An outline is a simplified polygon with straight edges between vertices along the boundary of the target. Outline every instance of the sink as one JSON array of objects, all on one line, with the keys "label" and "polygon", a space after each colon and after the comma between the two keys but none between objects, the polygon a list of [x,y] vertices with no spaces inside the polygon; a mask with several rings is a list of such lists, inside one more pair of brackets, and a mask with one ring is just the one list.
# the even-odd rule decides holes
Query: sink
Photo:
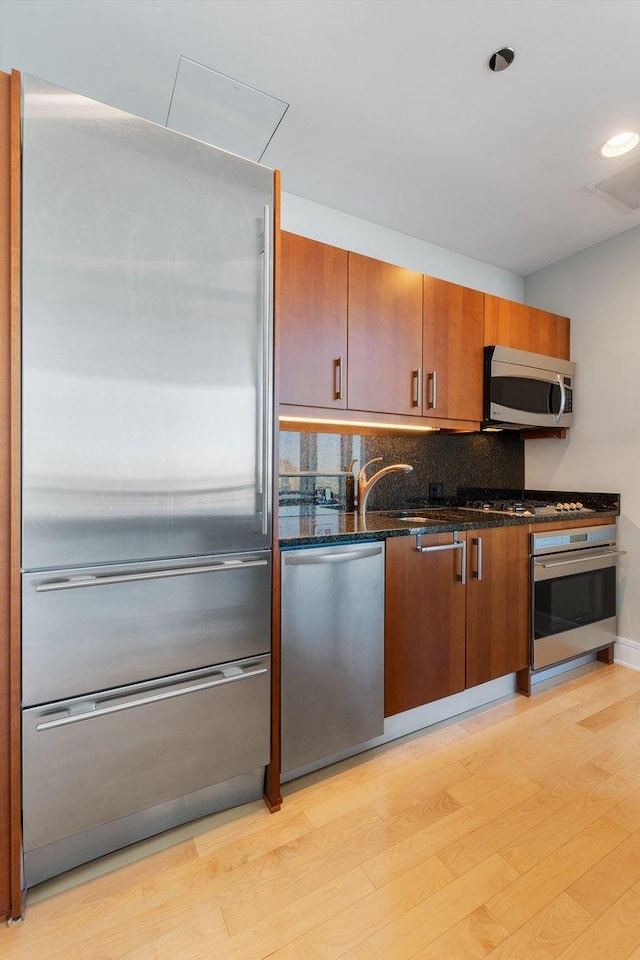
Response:
[{"label": "sink", "polygon": [[438,512],[439,513],[445,512],[448,508],[435,506],[423,506],[412,510],[404,509],[381,511],[379,513],[380,515],[394,519],[407,520],[414,519],[426,519],[424,515],[428,513]]},{"label": "sink", "polygon": [[380,511],[379,515],[410,524],[424,524],[441,522],[448,523],[460,518],[456,508],[439,507],[434,505],[411,510],[398,510]]}]

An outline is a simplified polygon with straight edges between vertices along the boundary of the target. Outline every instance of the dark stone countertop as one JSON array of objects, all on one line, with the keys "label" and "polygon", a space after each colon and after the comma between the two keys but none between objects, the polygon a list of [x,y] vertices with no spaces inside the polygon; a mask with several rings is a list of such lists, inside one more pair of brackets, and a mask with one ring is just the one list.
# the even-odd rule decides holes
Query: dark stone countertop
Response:
[{"label": "dark stone countertop", "polygon": [[422,533],[434,534],[456,530],[471,530],[495,527],[518,526],[531,523],[541,524],[565,520],[583,520],[585,524],[600,518],[617,518],[620,508],[596,509],[590,514],[525,517],[512,515],[492,514],[447,507],[415,511],[409,516],[424,517],[425,522],[402,520],[385,512],[367,512],[366,523],[362,522],[357,513],[310,509],[305,516],[279,516],[279,544],[283,549],[308,545],[322,545],[348,541],[352,542],[376,540]]}]

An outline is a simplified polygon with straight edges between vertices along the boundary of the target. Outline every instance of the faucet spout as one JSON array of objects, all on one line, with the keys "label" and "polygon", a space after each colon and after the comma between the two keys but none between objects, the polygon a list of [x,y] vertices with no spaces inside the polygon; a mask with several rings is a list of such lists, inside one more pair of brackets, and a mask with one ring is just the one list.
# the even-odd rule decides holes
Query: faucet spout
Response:
[{"label": "faucet spout", "polygon": [[367,480],[366,473],[367,467],[372,463],[383,461],[381,456],[366,462],[358,473],[358,511],[360,516],[364,520],[366,512],[366,507],[370,492],[382,477],[392,472],[396,472],[409,473],[413,471],[413,466],[408,464],[401,463],[397,464],[392,464],[380,469]]}]

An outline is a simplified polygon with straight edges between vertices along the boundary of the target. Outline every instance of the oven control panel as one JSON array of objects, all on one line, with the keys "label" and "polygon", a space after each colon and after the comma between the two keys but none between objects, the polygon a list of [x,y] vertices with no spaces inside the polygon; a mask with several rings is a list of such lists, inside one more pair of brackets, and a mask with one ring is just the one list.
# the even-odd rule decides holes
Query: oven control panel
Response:
[{"label": "oven control panel", "polygon": [[588,547],[615,544],[616,540],[616,525],[605,525],[604,526],[577,528],[557,531],[547,534],[539,533],[533,535],[533,554],[538,555],[552,552],[573,550]]}]

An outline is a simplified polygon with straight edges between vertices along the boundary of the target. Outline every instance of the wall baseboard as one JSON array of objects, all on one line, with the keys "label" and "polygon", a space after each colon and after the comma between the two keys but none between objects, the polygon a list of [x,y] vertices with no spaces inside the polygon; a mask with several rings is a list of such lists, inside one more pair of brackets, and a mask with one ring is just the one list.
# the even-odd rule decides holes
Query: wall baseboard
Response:
[{"label": "wall baseboard", "polygon": [[615,663],[640,672],[640,642],[618,637],[615,643],[614,654],[614,659]]}]

